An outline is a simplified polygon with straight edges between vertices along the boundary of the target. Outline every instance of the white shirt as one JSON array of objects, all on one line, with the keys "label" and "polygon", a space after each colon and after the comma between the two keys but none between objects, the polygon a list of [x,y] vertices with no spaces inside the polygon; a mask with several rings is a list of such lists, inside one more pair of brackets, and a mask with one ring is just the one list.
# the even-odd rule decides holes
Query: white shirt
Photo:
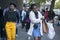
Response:
[{"label": "white shirt", "polygon": [[22,10],[22,15],[21,13],[22,18],[22,22],[23,21],[26,15],[26,11]]}]

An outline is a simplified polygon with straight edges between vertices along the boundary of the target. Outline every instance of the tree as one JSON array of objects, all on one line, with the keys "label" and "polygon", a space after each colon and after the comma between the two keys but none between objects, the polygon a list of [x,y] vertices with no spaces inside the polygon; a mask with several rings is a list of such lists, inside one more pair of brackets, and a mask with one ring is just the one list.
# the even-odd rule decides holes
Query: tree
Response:
[{"label": "tree", "polygon": [[59,8],[60,10],[60,0],[56,3],[55,8]]},{"label": "tree", "polygon": [[4,1],[0,1],[0,5],[3,9],[7,7],[10,3],[15,3],[17,5],[18,9],[22,9],[23,4],[23,0],[2,0]]},{"label": "tree", "polygon": [[16,0],[17,7],[21,10],[23,7],[23,0]]},{"label": "tree", "polygon": [[54,8],[55,0],[52,0],[51,3],[50,10],[51,12]]},{"label": "tree", "polygon": [[38,7],[40,7],[40,3],[44,3],[43,2],[45,3],[46,0],[35,0],[36,3]]},{"label": "tree", "polygon": [[40,7],[40,3],[47,1],[45,0],[28,0],[30,1],[29,4],[34,1],[38,7]]}]

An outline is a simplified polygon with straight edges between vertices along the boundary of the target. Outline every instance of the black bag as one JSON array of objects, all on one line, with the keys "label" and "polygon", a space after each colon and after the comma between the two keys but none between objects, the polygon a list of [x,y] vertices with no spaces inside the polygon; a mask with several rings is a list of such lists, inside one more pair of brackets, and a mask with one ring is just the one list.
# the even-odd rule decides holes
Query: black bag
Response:
[{"label": "black bag", "polygon": [[38,25],[36,22],[33,27],[35,28],[33,29],[37,29]]},{"label": "black bag", "polygon": [[[35,23],[33,27],[35,28],[33,29],[37,29],[38,25],[38,23]],[[35,14],[36,19],[38,19],[38,12],[34,12]]]}]

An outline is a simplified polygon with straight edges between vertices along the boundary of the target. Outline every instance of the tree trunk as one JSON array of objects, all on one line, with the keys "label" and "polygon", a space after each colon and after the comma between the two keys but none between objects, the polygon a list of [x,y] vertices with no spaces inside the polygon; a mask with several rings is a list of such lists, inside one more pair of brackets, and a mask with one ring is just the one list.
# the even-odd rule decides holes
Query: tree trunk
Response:
[{"label": "tree trunk", "polygon": [[51,12],[54,8],[55,0],[52,0],[51,3],[50,10]]},{"label": "tree trunk", "polygon": [[18,0],[16,1],[18,9],[22,10],[23,6],[23,0]]}]

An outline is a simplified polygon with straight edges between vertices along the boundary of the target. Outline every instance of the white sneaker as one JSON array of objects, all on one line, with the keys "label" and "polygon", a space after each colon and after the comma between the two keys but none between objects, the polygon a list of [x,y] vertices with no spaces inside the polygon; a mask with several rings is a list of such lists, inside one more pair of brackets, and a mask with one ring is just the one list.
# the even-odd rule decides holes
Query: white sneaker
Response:
[{"label": "white sneaker", "polygon": [[28,40],[31,40],[31,37],[29,35]]},{"label": "white sneaker", "polygon": [[18,34],[16,34],[16,37],[18,37]]}]

